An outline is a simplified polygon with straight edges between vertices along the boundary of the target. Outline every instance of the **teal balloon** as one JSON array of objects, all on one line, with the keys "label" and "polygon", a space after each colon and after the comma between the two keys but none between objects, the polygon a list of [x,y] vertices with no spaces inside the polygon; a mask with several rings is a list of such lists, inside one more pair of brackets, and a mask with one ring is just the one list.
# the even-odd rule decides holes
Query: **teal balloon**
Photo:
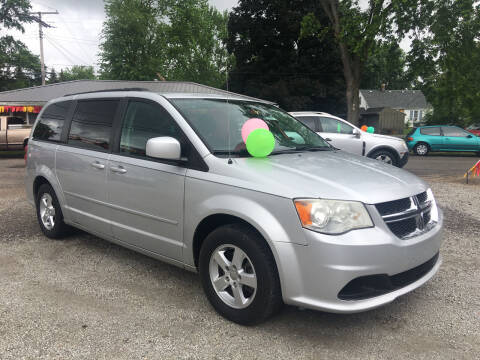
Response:
[{"label": "teal balloon", "polygon": [[367,132],[370,133],[374,133],[375,130],[374,127],[369,126],[367,129]]},{"label": "teal balloon", "polygon": [[247,136],[246,146],[247,150],[251,156],[256,157],[265,157],[271,154],[275,146],[275,140],[273,134],[268,130],[260,128],[254,130]]}]

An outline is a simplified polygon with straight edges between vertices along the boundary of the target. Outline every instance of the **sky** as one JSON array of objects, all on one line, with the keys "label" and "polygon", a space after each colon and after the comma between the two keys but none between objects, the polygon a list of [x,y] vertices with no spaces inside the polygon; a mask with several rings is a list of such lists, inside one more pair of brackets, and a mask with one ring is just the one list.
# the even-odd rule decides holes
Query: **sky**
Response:
[{"label": "sky", "polygon": [[[98,72],[98,57],[100,40],[100,34],[105,17],[103,0],[31,0],[32,11],[58,11],[59,15],[44,15],[42,20],[53,26],[52,28],[44,28],[44,51],[45,63],[49,72],[53,68],[58,72],[73,65],[82,65],[93,66]],[[15,38],[24,42],[33,53],[39,55],[40,51],[38,32],[38,24],[34,23],[24,25],[25,32],[9,31]],[[237,4],[239,0],[209,0],[209,2],[220,10],[229,10]],[[410,40],[406,39],[401,44],[402,48],[408,50]],[[366,0],[361,0],[360,3],[366,3]]]},{"label": "sky", "polygon": [[[100,34],[105,17],[103,0],[31,0],[32,11],[58,11],[59,15],[43,15],[41,19],[54,27],[44,29],[44,51],[45,63],[49,71],[53,68],[58,72],[63,68],[67,68],[73,65],[92,65],[98,71],[98,57],[100,38]],[[8,31],[17,39],[23,41],[34,54],[40,55],[39,34],[38,23],[24,25],[25,30],[23,34],[18,31]],[[238,0],[209,0],[211,4],[221,10],[228,10],[237,4]]]}]

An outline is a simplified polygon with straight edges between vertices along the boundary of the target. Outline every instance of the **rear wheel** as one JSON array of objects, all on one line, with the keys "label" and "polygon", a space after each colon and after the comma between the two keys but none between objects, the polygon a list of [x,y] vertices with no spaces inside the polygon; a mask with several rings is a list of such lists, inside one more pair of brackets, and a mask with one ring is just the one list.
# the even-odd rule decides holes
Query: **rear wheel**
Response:
[{"label": "rear wheel", "polygon": [[430,151],[429,146],[425,143],[419,143],[415,145],[414,150],[415,154],[419,155],[420,156],[426,156],[429,152]]},{"label": "rear wheel", "polygon": [[262,322],[280,309],[282,305],[280,283],[276,266],[273,256],[264,239],[254,230],[247,226],[240,224],[230,224],[218,228],[208,235],[201,248],[199,260],[199,270],[203,287],[208,299],[217,312],[226,318],[237,323],[245,325],[252,325]]},{"label": "rear wheel", "polygon": [[58,239],[63,237],[69,233],[71,228],[63,222],[63,214],[54,190],[49,184],[42,184],[37,192],[36,201],[37,218],[42,231],[48,238]]}]

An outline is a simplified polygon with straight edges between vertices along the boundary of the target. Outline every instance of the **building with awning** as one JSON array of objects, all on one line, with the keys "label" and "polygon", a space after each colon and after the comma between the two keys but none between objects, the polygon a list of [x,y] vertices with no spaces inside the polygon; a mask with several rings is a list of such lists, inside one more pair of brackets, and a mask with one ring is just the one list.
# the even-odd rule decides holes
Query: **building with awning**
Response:
[{"label": "building with awning", "polygon": [[49,101],[56,98],[71,94],[106,90],[129,89],[142,89],[160,93],[199,93],[223,95],[234,95],[241,98],[257,100],[254,98],[229,92],[227,91],[204,85],[191,82],[159,81],[133,81],[111,80],[77,80],[33,87],[0,92],[0,117],[8,117],[11,124],[17,124],[32,125],[42,107]]}]

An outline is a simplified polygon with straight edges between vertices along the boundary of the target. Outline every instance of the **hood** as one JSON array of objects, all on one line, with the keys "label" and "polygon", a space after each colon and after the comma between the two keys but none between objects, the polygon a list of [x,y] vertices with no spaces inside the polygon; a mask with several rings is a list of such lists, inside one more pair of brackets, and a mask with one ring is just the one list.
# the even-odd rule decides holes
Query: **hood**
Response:
[{"label": "hood", "polygon": [[367,133],[369,136],[380,139],[386,140],[390,140],[403,142],[404,140],[404,139],[393,136],[384,135],[378,134],[371,134]]},{"label": "hood", "polygon": [[378,161],[340,151],[322,151],[272,155],[266,158],[233,158],[233,163],[229,164],[226,158],[220,158],[210,155],[205,158],[210,168],[209,173],[205,173],[206,177],[213,181],[289,198],[318,198],[360,201],[369,204],[383,202],[407,197],[425,191],[428,187],[422,180],[409,172]]}]

